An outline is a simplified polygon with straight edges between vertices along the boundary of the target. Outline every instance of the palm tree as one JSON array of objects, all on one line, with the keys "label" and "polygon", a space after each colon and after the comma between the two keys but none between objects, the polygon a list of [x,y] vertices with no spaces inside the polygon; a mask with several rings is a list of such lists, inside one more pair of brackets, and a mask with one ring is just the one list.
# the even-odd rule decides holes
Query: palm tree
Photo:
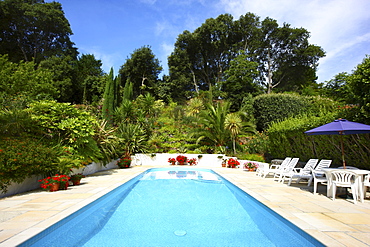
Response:
[{"label": "palm tree", "polygon": [[231,133],[231,135],[233,143],[233,149],[235,155],[236,153],[236,139],[237,135],[241,132],[243,125],[241,117],[236,113],[231,113],[226,116],[225,125],[225,126]]},{"label": "palm tree", "polygon": [[202,100],[200,98],[196,97],[189,100],[189,103],[187,107],[186,115],[189,116],[197,116],[204,108],[204,104]]},{"label": "palm tree", "polygon": [[255,133],[255,127],[252,123],[243,121],[243,117],[245,117],[245,113],[241,112],[237,112],[235,113],[231,113],[227,115],[225,124],[227,129],[231,132],[231,136],[233,141],[233,149],[235,155],[236,153],[236,140],[238,135],[242,133]]},{"label": "palm tree", "polygon": [[197,142],[198,144],[201,140],[206,139],[212,142],[216,146],[224,146],[228,140],[230,136],[230,132],[225,125],[226,117],[229,111],[230,103],[225,102],[223,103],[217,103],[216,107],[211,104],[207,104],[205,110],[200,113],[200,117],[199,122],[201,127],[195,130],[192,134],[198,137]]}]

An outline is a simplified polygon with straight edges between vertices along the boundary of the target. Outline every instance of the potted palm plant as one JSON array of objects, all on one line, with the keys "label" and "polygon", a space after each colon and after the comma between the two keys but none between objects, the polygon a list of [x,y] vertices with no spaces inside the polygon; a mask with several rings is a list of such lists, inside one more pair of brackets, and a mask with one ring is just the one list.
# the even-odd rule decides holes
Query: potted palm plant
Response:
[{"label": "potted palm plant", "polygon": [[86,176],[80,173],[77,174],[75,174],[70,177],[70,181],[74,184],[72,185],[80,185],[80,183],[81,179],[85,177]]},{"label": "potted palm plant", "polygon": [[131,154],[138,152],[145,152],[146,150],[145,133],[141,126],[137,124],[123,123],[119,125],[117,131],[120,143],[123,148],[122,153],[123,153],[122,157],[118,160],[117,165],[121,168],[125,168],[130,167],[131,161]]}]

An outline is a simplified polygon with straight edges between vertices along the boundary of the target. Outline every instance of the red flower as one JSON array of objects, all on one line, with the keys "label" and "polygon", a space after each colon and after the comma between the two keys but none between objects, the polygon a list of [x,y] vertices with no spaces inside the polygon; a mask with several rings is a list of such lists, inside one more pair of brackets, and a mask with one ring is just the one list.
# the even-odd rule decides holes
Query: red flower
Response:
[{"label": "red flower", "polygon": [[170,158],[169,157],[168,162],[173,165],[176,163],[176,159],[174,158]]},{"label": "red flower", "polygon": [[176,157],[176,160],[180,163],[185,163],[187,161],[187,157],[182,155],[180,155]]}]

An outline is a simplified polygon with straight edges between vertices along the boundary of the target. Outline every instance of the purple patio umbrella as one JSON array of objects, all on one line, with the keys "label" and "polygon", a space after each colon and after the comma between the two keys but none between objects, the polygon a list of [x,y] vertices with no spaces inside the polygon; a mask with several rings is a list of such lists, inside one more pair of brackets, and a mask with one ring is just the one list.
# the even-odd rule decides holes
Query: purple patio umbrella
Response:
[{"label": "purple patio umbrella", "polygon": [[341,137],[341,148],[342,154],[343,168],[345,168],[345,159],[344,154],[343,135],[356,134],[370,133],[370,125],[366,125],[361,123],[353,122],[349,121],[345,119],[337,119],[332,122],[304,132],[305,133],[309,135],[340,135]]}]

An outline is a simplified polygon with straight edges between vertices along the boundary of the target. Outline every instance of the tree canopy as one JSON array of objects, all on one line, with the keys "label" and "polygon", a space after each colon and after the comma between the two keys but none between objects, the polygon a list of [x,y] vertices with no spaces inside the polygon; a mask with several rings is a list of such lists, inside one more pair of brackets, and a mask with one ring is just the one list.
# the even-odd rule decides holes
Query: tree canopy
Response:
[{"label": "tree canopy", "polygon": [[146,91],[152,93],[158,81],[158,76],[162,70],[159,61],[155,56],[149,46],[145,46],[138,49],[136,49],[121,67],[119,71],[121,78],[122,85],[131,82],[133,85],[133,92],[136,97],[141,94],[145,94]]},{"label": "tree canopy", "polygon": [[255,84],[264,86],[267,93],[271,93],[273,88],[297,91],[308,85],[316,82],[316,70],[319,58],[324,57],[324,51],[318,46],[308,43],[309,33],[305,28],[293,28],[284,22],[283,26],[279,26],[276,20],[269,18],[260,21],[258,16],[248,13],[235,22],[230,14],[224,14],[217,17],[208,19],[198,28],[193,32],[185,31],[179,35],[175,44],[175,48],[169,59],[170,76],[183,88],[191,88],[196,91],[199,89],[208,90],[212,87],[219,89],[220,84],[227,79],[227,72],[232,64],[231,62],[238,58],[243,53],[248,61],[257,63],[258,75],[250,74],[249,79],[245,78],[246,82],[252,80]]},{"label": "tree canopy", "polygon": [[77,50],[73,45],[69,37],[72,33],[69,22],[65,17],[60,3],[56,2],[45,3],[43,0],[4,0],[0,2],[0,37],[1,43],[0,50],[0,54],[8,54],[11,62],[28,61],[33,61],[38,64],[41,61],[54,55],[69,55],[73,57],[77,57]]}]

